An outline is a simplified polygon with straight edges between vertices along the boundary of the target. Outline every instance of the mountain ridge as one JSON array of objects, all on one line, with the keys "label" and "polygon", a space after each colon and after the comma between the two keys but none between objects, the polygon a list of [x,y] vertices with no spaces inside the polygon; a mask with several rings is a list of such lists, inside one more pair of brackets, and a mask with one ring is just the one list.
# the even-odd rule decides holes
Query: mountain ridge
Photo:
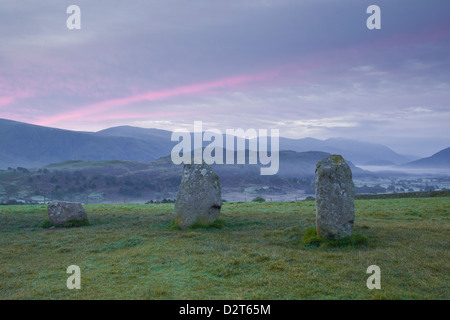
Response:
[{"label": "mountain ridge", "polygon": [[402,165],[402,167],[415,168],[450,168],[450,147],[449,147],[442,150],[441,150],[429,157],[422,158]]},{"label": "mountain ridge", "polygon": [[[155,160],[170,153],[174,145],[178,143],[170,140],[171,132],[166,130],[143,128],[128,126],[111,127],[97,132],[75,131],[46,127],[4,119],[0,119],[0,168],[15,167],[39,167],[52,163],[78,159],[90,161],[115,160],[123,160],[143,162]],[[354,140],[339,138],[334,138],[323,140],[313,138],[293,139],[280,137],[280,150],[290,150],[298,152],[316,151],[339,154],[357,165],[375,161],[382,161],[398,164],[412,161],[407,156],[399,155],[384,145],[362,142]],[[204,147],[210,142],[203,142]]]}]

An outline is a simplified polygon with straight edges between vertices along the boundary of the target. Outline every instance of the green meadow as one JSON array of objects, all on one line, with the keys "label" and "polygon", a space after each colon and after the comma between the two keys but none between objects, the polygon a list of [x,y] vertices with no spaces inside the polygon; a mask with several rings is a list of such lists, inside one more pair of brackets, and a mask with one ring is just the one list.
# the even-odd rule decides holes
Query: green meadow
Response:
[{"label": "green meadow", "polygon": [[[247,203],[224,203],[220,220],[211,226],[180,230],[174,227],[174,204],[141,204],[85,205],[91,225],[74,228],[49,228],[45,206],[0,206],[0,299],[450,299],[450,197],[436,198],[421,198],[356,200],[355,236],[342,242],[331,242],[314,240],[315,201]],[[69,290],[65,284],[69,275],[66,271],[69,265],[78,265],[81,270],[81,290]],[[369,275],[365,272],[371,264],[381,268],[381,290],[369,290],[365,284]]]}]

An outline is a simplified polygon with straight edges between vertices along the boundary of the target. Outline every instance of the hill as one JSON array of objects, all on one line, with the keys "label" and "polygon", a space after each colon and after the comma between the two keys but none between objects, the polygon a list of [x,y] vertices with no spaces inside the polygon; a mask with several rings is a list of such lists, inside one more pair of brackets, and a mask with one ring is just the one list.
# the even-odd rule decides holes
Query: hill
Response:
[{"label": "hill", "polygon": [[414,160],[411,156],[401,155],[395,152],[386,146],[379,144],[363,142],[349,139],[337,138],[332,138],[325,140],[320,140],[311,138],[299,139],[294,139],[280,138],[280,150],[291,150],[299,152],[312,151],[320,151],[334,154],[338,154],[358,165],[367,165],[368,163],[391,164],[398,164],[413,160]]},{"label": "hill", "polygon": [[135,138],[152,141],[156,141],[161,142],[161,139],[165,141],[170,141],[171,136],[172,132],[164,130],[149,128],[144,128],[129,126],[119,126],[117,127],[113,127],[99,131],[95,134],[106,136],[127,137],[131,138]]},{"label": "hill", "polygon": [[43,166],[52,163],[69,160],[80,159],[90,161],[115,160],[151,161],[170,153],[172,146],[164,140],[148,136],[145,140],[126,136],[118,136],[101,133],[81,132],[51,128],[7,120],[0,119],[0,168],[15,167],[21,166],[30,168]]},{"label": "hill", "polygon": [[450,169],[450,147],[449,147],[438,152],[429,157],[424,158],[404,164],[403,166],[413,168],[445,168]]}]

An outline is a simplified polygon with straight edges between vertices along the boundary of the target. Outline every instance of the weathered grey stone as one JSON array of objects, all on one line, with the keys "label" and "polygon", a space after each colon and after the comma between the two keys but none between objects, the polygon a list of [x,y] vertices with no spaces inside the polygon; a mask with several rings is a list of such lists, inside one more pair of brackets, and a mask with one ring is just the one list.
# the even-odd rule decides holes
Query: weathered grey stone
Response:
[{"label": "weathered grey stone", "polygon": [[316,228],[318,236],[333,239],[337,239],[351,235],[355,216],[354,205],[354,198],[355,192],[351,169],[341,155],[332,155],[321,160],[317,164],[315,174],[316,200]]},{"label": "weathered grey stone", "polygon": [[202,164],[185,164],[183,168],[183,173],[181,183],[179,188],[175,205],[175,211],[176,215],[175,224],[181,228],[185,228],[193,224],[202,224],[207,225],[212,223],[218,218],[222,204],[221,189],[218,176],[211,167],[204,163]]},{"label": "weathered grey stone", "polygon": [[56,225],[62,225],[70,222],[88,223],[88,218],[87,213],[81,203],[74,202],[58,201],[54,201],[49,204],[47,209],[48,215],[50,222]]}]

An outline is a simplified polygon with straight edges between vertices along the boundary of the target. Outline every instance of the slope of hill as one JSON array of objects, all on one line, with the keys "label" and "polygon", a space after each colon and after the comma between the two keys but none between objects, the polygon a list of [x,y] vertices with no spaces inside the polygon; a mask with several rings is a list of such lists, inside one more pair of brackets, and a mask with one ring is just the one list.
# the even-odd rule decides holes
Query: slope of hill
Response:
[{"label": "slope of hill", "polygon": [[408,163],[403,165],[402,166],[414,168],[445,168],[450,169],[450,147],[449,147],[438,152],[429,157],[424,158],[414,161]]},{"label": "slope of hill", "polygon": [[50,128],[1,119],[0,120],[0,168],[13,167],[37,167],[56,162],[78,159],[93,161],[114,160],[151,161],[169,153],[172,146],[161,140],[151,139],[146,140],[123,136],[111,136],[87,132],[80,132]]},{"label": "slope of hill", "polygon": [[161,142],[161,140],[170,141],[171,136],[172,132],[164,130],[149,128],[142,128],[130,126],[120,126],[116,127],[113,127],[96,132],[96,134],[106,136],[114,136],[136,138],[147,140],[156,141]]}]

